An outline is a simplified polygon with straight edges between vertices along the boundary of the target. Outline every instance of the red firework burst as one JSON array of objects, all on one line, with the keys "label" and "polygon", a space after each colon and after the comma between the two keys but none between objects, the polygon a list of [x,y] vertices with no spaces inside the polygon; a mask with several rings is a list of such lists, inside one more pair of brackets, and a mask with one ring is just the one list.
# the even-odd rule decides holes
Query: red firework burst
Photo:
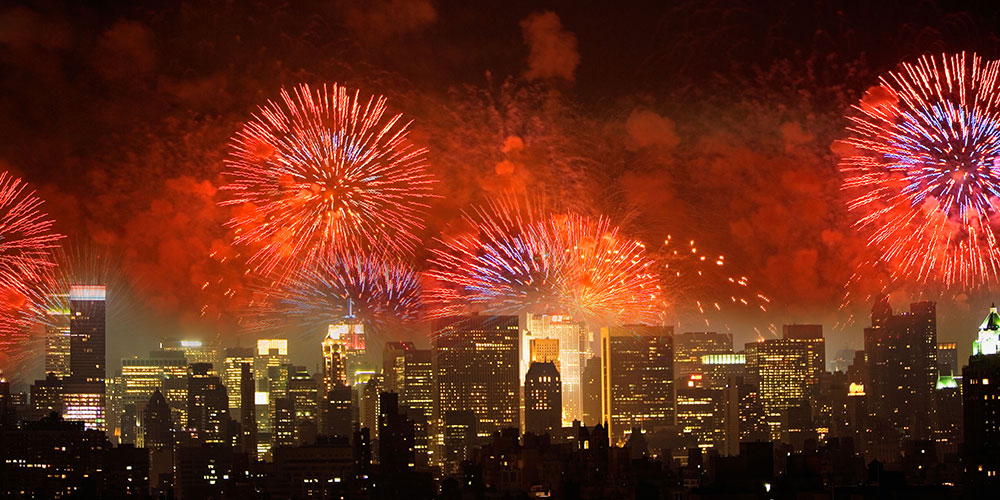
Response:
[{"label": "red firework burst", "polygon": [[901,64],[901,70],[881,78],[879,86],[869,92],[850,117],[852,134],[845,142],[855,150],[841,161],[840,168],[845,177],[844,188],[854,196],[848,208],[857,215],[855,225],[866,234],[869,246],[879,251],[879,259],[889,266],[893,280],[971,287],[997,282],[1000,273],[1000,250],[997,245],[996,229],[1000,195],[1000,83],[998,79],[1000,63],[962,54],[937,58],[924,56],[914,64]]},{"label": "red firework burst", "polygon": [[235,230],[235,243],[251,247],[250,266],[267,275],[278,269],[283,274],[337,254],[384,248],[405,253],[412,251],[418,241],[414,233],[421,228],[434,181],[428,170],[426,149],[415,146],[408,138],[409,123],[402,122],[401,115],[386,116],[386,99],[380,96],[364,100],[335,84],[313,90],[303,83],[290,93],[282,89],[280,102],[269,101],[234,137],[226,171],[230,183],[222,187],[230,197],[221,203],[239,208],[227,224]]},{"label": "red firework burst", "polygon": [[441,285],[429,293],[429,301],[434,307],[432,315],[438,317],[461,313],[471,309],[494,314],[518,314],[522,312],[535,312],[568,314],[578,319],[598,324],[659,323],[664,308],[654,262],[647,254],[642,243],[622,236],[619,229],[604,218],[594,219],[577,215],[551,215],[507,201],[492,202],[464,217],[473,230],[469,233],[441,240],[441,248],[434,249],[433,268],[427,273]]},{"label": "red firework burst", "polygon": [[44,302],[41,290],[50,270],[55,266],[53,250],[63,236],[52,231],[53,222],[41,209],[43,202],[33,191],[29,191],[25,182],[3,171],[0,175],[0,349],[10,358],[16,360],[20,358],[22,343],[26,339],[31,322],[44,312]]}]

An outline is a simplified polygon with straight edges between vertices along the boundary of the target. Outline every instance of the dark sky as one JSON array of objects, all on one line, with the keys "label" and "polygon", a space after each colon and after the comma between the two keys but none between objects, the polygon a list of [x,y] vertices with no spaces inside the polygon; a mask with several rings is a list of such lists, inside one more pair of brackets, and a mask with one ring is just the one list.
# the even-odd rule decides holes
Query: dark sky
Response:
[{"label": "dark sky", "polygon": [[[246,289],[238,259],[222,261],[209,255],[235,255],[222,224],[229,213],[216,205],[228,140],[254,110],[286,85],[336,82],[388,97],[390,107],[414,120],[414,140],[428,147],[442,196],[434,204],[425,237],[429,240],[458,219],[459,211],[502,189],[545,194],[568,210],[609,215],[633,235],[653,244],[670,234],[725,254],[734,274],[744,275],[772,301],[767,313],[737,306],[706,318],[686,306],[678,306],[680,329],[730,329],[741,342],[784,322],[822,322],[827,326],[828,358],[847,345],[858,349],[865,318],[849,322],[851,313],[864,315],[880,277],[876,273],[849,291],[844,285],[870,251],[851,227],[831,144],[845,135],[845,112],[887,71],[927,53],[975,51],[988,58],[998,57],[996,2],[631,2],[446,2],[427,0],[244,2],[210,0],[181,3],[7,2],[0,10],[0,164],[36,185],[70,244],[119,259],[125,308],[112,319],[110,358],[147,347],[162,334],[249,339],[237,323]],[[900,283],[892,288],[895,306],[919,297],[940,301],[942,338],[967,346],[991,296],[987,289],[966,294]],[[730,295],[726,283],[682,282],[683,300],[723,301]],[[522,147],[504,148],[510,138],[520,139]]]}]

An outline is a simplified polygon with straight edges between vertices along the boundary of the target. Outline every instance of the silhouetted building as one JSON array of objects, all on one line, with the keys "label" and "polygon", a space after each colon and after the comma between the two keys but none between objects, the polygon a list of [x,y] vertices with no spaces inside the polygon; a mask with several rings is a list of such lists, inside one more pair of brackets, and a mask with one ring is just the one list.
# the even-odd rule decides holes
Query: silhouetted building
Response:
[{"label": "silhouetted building", "polygon": [[525,408],[524,412],[525,424],[525,431],[539,435],[551,433],[562,428],[562,384],[558,370],[553,362],[532,362],[526,374],[524,385]]},{"label": "silhouetted building", "polygon": [[274,414],[272,444],[273,448],[285,446],[294,446],[296,442],[295,437],[295,409],[293,399],[286,397],[281,397],[274,400]]},{"label": "silhouetted building", "polygon": [[414,469],[415,465],[414,434],[414,424],[406,415],[400,412],[397,393],[383,392],[379,396],[380,400],[379,411],[379,461],[380,469],[387,478],[397,477],[401,474]]},{"label": "silhouetted building", "polygon": [[253,461],[257,455],[257,439],[258,431],[256,413],[255,389],[256,385],[253,379],[252,361],[245,361],[240,364],[240,413],[241,417],[242,449]]},{"label": "silhouetted building", "polygon": [[527,313],[524,317],[525,322],[520,341],[519,381],[524,381],[531,362],[536,361],[553,361],[560,376],[562,383],[562,401],[563,407],[560,412],[562,425],[568,425],[583,418],[582,374],[585,367],[585,360],[592,355],[590,347],[590,333],[585,323],[574,319],[567,315]]},{"label": "silhouetted building", "polygon": [[321,425],[320,434],[328,436],[338,436],[350,439],[353,433],[352,412],[352,390],[346,386],[339,386],[332,389],[323,400],[321,412]]},{"label": "silhouetted building", "polygon": [[586,361],[586,365],[582,376],[583,408],[583,416],[582,423],[586,426],[595,426],[602,422],[601,395],[601,357],[591,357]]},{"label": "silhouetted building", "polygon": [[968,365],[962,370],[963,424],[964,429],[963,460],[968,485],[975,493],[995,492],[1000,483],[1000,315],[994,305],[980,327],[978,337],[973,346],[973,352]]},{"label": "silhouetted building", "polygon": [[672,327],[631,325],[619,327],[606,327],[601,329],[602,401],[602,416],[608,427],[607,431],[612,443],[623,441],[625,434],[634,428],[650,431],[664,429],[675,424]]},{"label": "silhouetted building", "polygon": [[30,400],[32,408],[38,415],[45,416],[52,412],[61,413],[62,409],[63,387],[63,380],[51,372],[47,374],[45,379],[35,381],[30,388]]},{"label": "silhouetted building", "polygon": [[174,427],[171,418],[171,410],[164,396],[160,391],[156,389],[145,407],[143,417],[144,447],[149,450],[150,462],[149,476],[151,485],[158,487],[162,484],[172,484],[175,438]]},{"label": "silhouetted building", "polygon": [[896,462],[901,454],[903,441],[915,439],[931,439],[934,422],[934,390],[938,375],[935,303],[923,302],[911,304],[909,313],[894,315],[886,297],[882,297],[872,310],[872,326],[864,330],[868,377],[864,385],[869,415],[869,450],[872,458],[887,462]]}]

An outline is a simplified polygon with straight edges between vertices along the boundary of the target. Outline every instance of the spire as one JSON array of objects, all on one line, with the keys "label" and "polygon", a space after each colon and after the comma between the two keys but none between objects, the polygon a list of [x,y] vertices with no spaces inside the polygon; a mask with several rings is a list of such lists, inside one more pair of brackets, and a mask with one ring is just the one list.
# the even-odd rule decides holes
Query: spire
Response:
[{"label": "spire", "polygon": [[980,326],[980,331],[1000,331],[1000,315],[994,302],[991,306],[989,313]]}]

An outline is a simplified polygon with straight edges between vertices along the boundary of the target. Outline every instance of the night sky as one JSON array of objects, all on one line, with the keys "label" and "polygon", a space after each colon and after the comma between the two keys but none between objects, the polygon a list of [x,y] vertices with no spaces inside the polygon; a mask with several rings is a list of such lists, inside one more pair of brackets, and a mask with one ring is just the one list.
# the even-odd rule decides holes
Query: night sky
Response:
[{"label": "night sky", "polygon": [[[224,339],[224,344],[248,343],[259,333],[240,327],[249,293],[240,255],[224,225],[231,209],[217,205],[229,140],[254,111],[286,86],[335,82],[388,98],[390,109],[413,120],[412,140],[428,148],[432,172],[440,180],[423,239],[429,243],[455,226],[462,210],[506,191],[545,197],[562,210],[608,216],[632,236],[656,248],[668,234],[726,256],[727,272],[744,277],[771,301],[767,312],[737,305],[703,316],[690,303],[730,300],[729,285],[709,279],[679,283],[675,322],[681,331],[732,330],[740,343],[785,322],[824,322],[829,360],[845,347],[859,349],[871,298],[886,276],[876,269],[848,288],[845,284],[872,254],[850,223],[835,144],[846,135],[846,113],[883,74],[924,54],[976,52],[989,59],[998,58],[998,5],[987,2],[794,2],[622,2],[449,2],[425,0],[375,0],[364,2],[152,2],[142,6],[88,2],[7,2],[0,10],[0,165],[35,185],[71,249],[112,260],[119,305],[109,321],[109,361],[144,351],[163,335]],[[992,295],[990,290],[944,290],[931,285],[896,283],[889,288],[896,309],[919,297],[939,302],[939,341],[958,341],[964,356]],[[295,341],[318,352],[319,332],[296,332]],[[415,327],[408,335],[419,339],[425,328]],[[428,255],[419,249],[418,268]]]}]

